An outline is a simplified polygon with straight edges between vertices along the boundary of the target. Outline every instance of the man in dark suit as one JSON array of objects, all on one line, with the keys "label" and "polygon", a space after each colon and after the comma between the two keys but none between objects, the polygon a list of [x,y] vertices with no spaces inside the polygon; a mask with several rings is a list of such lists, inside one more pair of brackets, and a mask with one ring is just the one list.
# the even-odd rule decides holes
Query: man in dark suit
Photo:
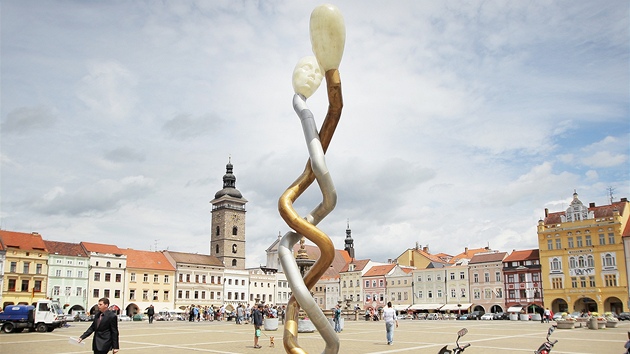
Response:
[{"label": "man in dark suit", "polygon": [[95,354],[105,354],[112,350],[114,354],[119,351],[119,342],[118,319],[116,314],[112,311],[108,311],[109,303],[109,298],[100,298],[98,304],[99,313],[95,314],[93,322],[89,328],[80,336],[79,341],[80,342],[94,333],[92,349]]}]

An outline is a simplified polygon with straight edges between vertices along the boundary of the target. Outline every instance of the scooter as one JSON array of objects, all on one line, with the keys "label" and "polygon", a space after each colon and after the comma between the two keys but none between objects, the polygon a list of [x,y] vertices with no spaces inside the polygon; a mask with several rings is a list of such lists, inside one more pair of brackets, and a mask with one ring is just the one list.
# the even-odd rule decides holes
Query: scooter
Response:
[{"label": "scooter", "polygon": [[465,349],[472,345],[469,343],[465,344],[462,346],[458,343],[459,339],[469,332],[466,328],[462,328],[459,332],[458,330],[458,336],[456,342],[456,347],[452,350],[448,350],[447,347],[449,346],[445,346],[437,353],[440,354],[456,354],[463,353]]},{"label": "scooter", "polygon": [[535,354],[549,354],[551,351],[553,347],[558,341],[559,340],[556,340],[552,342],[549,340],[549,336],[554,332],[555,328],[553,326],[549,328],[547,335],[546,340],[534,353]]}]

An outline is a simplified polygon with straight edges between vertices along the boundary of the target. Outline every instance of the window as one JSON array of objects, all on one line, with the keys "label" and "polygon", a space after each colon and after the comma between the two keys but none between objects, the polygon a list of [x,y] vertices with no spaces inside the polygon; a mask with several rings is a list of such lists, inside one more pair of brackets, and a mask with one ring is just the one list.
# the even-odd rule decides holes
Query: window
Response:
[{"label": "window", "polygon": [[182,298],[182,294],[183,294],[182,290],[178,290],[177,298],[180,299]]},{"label": "window", "polygon": [[439,281],[441,281],[441,274],[437,274],[436,276],[436,280]]},{"label": "window", "polygon": [[495,272],[495,282],[501,282],[501,272]]},{"label": "window", "polygon": [[473,293],[474,299],[480,299],[480,290],[478,289],[474,289]]},{"label": "window", "polygon": [[159,276],[158,274],[154,274],[153,281],[155,283],[159,283]]},{"label": "window", "polygon": [[[215,233],[218,237],[220,234],[220,227],[218,226],[216,226]],[[217,254],[218,252],[218,244],[217,246]]]},{"label": "window", "polygon": [[[130,273],[130,280],[131,282],[135,282],[136,280],[136,273]],[[181,274],[180,275],[181,277]]]},{"label": "window", "polygon": [[455,273],[453,272],[450,273],[450,278],[451,280],[455,280]]},{"label": "window", "polygon": [[36,264],[36,274],[42,274],[42,264],[38,264],[40,263]]},{"label": "window", "polygon": [[376,280],[372,280],[372,287],[376,287]]},{"label": "window", "polygon": [[365,283],[365,287],[368,288],[369,288],[370,283],[369,280],[366,280]]},{"label": "window", "polygon": [[105,273],[105,280],[106,282],[110,282],[111,280],[111,273]]},{"label": "window", "polygon": [[79,297],[82,296],[83,292],[83,291],[82,287],[77,287],[76,291],[75,296]]},{"label": "window", "polygon": [[616,275],[614,274],[606,274],[605,277],[605,286],[608,287],[618,286],[617,283]]},{"label": "window", "polygon": [[83,278],[84,276],[83,272],[82,270],[78,270],[77,273],[77,277],[79,278]]},{"label": "window", "polygon": [[145,273],[143,275],[143,281],[144,283],[148,283],[148,275],[149,274]]},{"label": "window", "polygon": [[490,293],[492,293],[491,289],[484,289],[484,298],[486,299],[490,299],[492,298],[492,294]]},{"label": "window", "polygon": [[379,287],[383,287],[384,286],[384,282],[383,279],[380,279],[379,282]]},{"label": "window", "polygon": [[189,299],[190,297],[190,291],[186,290],[188,291],[185,291],[185,299]]},{"label": "window", "polygon": [[71,278],[72,276],[72,270],[67,270],[66,272],[66,276],[67,278]]},{"label": "window", "polygon": [[417,276],[417,281],[420,282],[422,282],[422,276],[420,275]]},{"label": "window", "polygon": [[510,283],[514,283],[514,276],[513,274],[509,274],[508,276],[507,274],[507,282]]},{"label": "window", "polygon": [[578,286],[577,278],[575,277],[571,277],[571,287],[573,288],[577,288]]},{"label": "window", "polygon": [[99,289],[94,289],[93,292],[93,296],[94,298],[98,298],[100,297],[99,294],[100,293]]},{"label": "window", "polygon": [[30,263],[28,262],[24,262],[23,268],[23,272],[24,274],[28,274],[29,272]]},{"label": "window", "polygon": [[122,275],[120,274],[115,274],[115,282],[121,282],[121,279]]},{"label": "window", "polygon": [[615,244],[615,240],[614,233],[608,233],[608,243],[611,244]]},{"label": "window", "polygon": [[604,255],[603,260],[603,266],[606,267],[615,267],[616,263],[614,256],[610,253],[608,253]]},{"label": "window", "polygon": [[532,273],[532,280],[535,282],[539,282],[540,280],[540,273]]},{"label": "window", "polygon": [[422,291],[418,291],[418,298],[421,298],[419,299],[423,298],[423,292]]},{"label": "window", "polygon": [[580,277],[580,283],[581,287],[585,288],[586,286],[586,277]]},{"label": "window", "polygon": [[585,238],[586,247],[587,246],[592,246],[592,242],[591,237],[590,235],[586,235]]},{"label": "window", "polygon": [[466,290],[465,288],[461,288],[460,291],[460,297],[462,298],[466,298]]},{"label": "window", "polygon": [[102,296],[106,297],[110,297],[110,290],[108,289],[104,289],[104,295]]},{"label": "window", "polygon": [[106,267],[111,267],[111,263],[109,260],[106,264]]},{"label": "window", "polygon": [[14,292],[16,289],[16,279],[9,279],[8,282],[8,291],[10,291]]},{"label": "window", "polygon": [[465,273],[464,272],[460,272],[460,279],[463,280],[465,279]]},{"label": "window", "polygon": [[164,275],[164,282],[165,284],[169,284],[169,275]]},{"label": "window", "polygon": [[598,234],[599,238],[599,243],[600,245],[604,245],[606,244],[605,240],[606,242],[605,235],[603,233],[599,233],[601,234]]},{"label": "window", "polygon": [[186,282],[190,282],[191,276],[190,274],[186,274]]},{"label": "window", "polygon": [[568,248],[574,248],[574,241],[573,237],[568,237]]},{"label": "window", "polygon": [[557,277],[553,277],[555,278],[552,278],[552,288],[555,289],[563,289],[563,283],[562,278]]},{"label": "window", "polygon": [[153,293],[153,301],[158,301],[158,290],[154,290]]},{"label": "window", "polygon": [[61,277],[61,269],[57,269],[55,272],[55,276],[57,277]]},{"label": "window", "polygon": [[[442,298],[442,291],[443,290],[439,289],[437,291],[437,296],[438,298]],[[398,300],[401,300],[400,296],[401,294],[399,291],[398,296]]]},{"label": "window", "polygon": [[551,271],[561,271],[562,269],[561,262],[559,258],[553,258],[551,261]]},{"label": "window", "polygon": [[561,240],[560,238],[556,238],[555,241],[556,245],[556,249],[561,249]]},{"label": "window", "polygon": [[575,257],[570,257],[569,260],[569,266],[571,269],[576,268],[577,268],[577,263]]},{"label": "window", "polygon": [[503,289],[501,288],[496,288],[495,290],[496,298],[502,298],[503,296],[503,292],[502,294]]},{"label": "window", "polygon": [[428,298],[433,298],[433,294],[431,290],[428,290],[427,294],[428,296]]},{"label": "window", "polygon": [[100,281],[100,272],[95,272],[94,275],[94,281]]},{"label": "window", "polygon": [[490,282],[490,274],[486,272],[484,275],[484,281],[486,282]]},{"label": "window", "polygon": [[55,286],[53,287],[53,291],[52,295],[55,296],[59,296],[60,294],[60,286]]},{"label": "window", "polygon": [[583,247],[583,243],[582,236],[577,236],[576,239],[577,243],[577,247]]},{"label": "window", "polygon": [[589,286],[592,287],[596,287],[595,277],[593,276],[589,276]]},{"label": "window", "polygon": [[195,274],[195,283],[199,283],[200,278],[198,274]]},{"label": "window", "polygon": [[234,226],[232,229],[232,234],[233,236],[237,236],[238,234],[238,227]]},{"label": "window", "polygon": [[143,290],[143,294],[142,296],[143,300],[149,300],[148,294],[148,290]]},{"label": "window", "polygon": [[10,272],[13,273],[17,273],[17,262],[11,262],[10,265]]},{"label": "window", "polygon": [[169,299],[169,291],[167,290],[166,289],[163,293],[163,299],[164,301],[168,301]]},{"label": "window", "polygon": [[115,290],[114,294],[114,298],[120,298],[121,296],[121,291],[119,290]]},{"label": "window", "polygon": [[71,287],[65,287],[65,296],[71,296]]},{"label": "window", "polygon": [[237,266],[237,261],[238,260],[234,259],[232,261],[232,266],[235,267]]},{"label": "window", "polygon": [[553,243],[551,239],[548,239],[547,242],[547,249],[549,250],[553,250]]},{"label": "window", "polygon": [[473,281],[474,283],[478,283],[479,281],[479,277],[478,273],[474,273],[473,276]]},{"label": "window", "polygon": [[135,289],[130,289],[129,295],[130,293],[129,300],[134,300],[135,298]]}]

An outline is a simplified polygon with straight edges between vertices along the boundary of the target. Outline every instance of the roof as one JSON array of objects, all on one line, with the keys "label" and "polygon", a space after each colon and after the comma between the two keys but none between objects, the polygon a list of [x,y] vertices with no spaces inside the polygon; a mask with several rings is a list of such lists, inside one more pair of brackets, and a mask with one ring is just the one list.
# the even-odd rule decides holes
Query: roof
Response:
[{"label": "roof", "polygon": [[130,249],[126,249],[122,251],[127,255],[127,268],[133,268],[157,270],[174,271],[175,269],[164,254],[161,252],[156,252],[137,250]]},{"label": "roof", "polygon": [[211,266],[224,267],[224,265],[217,257],[209,255],[192,253],[188,253],[169,251],[163,251],[173,258],[173,260],[177,263],[198,264],[202,265]]},{"label": "roof", "polygon": [[503,261],[503,260],[507,254],[507,252],[492,252],[494,253],[479,254],[475,255],[470,261],[469,264],[484,263],[495,262],[499,262]]},{"label": "roof", "polygon": [[[333,277],[337,275],[351,260],[346,250],[334,250],[336,251],[331,265],[321,277]],[[305,243],[304,248],[310,260],[311,259],[316,260],[320,258],[321,252],[319,248],[313,245],[306,245]],[[298,242],[293,246],[294,255],[296,255],[301,246]]]},{"label": "roof", "polygon": [[[607,217],[612,217],[614,210],[618,210],[621,216],[623,214],[627,201],[623,201],[615,202],[608,205],[597,206],[589,207],[588,210],[589,212],[593,212],[595,219]],[[563,216],[567,213],[564,211],[556,212],[550,213],[545,217],[544,222],[545,225],[550,224],[558,224],[562,223],[561,216]]]},{"label": "roof", "polygon": [[490,251],[491,250],[487,247],[472,249],[470,249],[466,247],[464,252],[461,253],[453,257],[449,262],[453,264],[456,263],[462,259],[472,259],[476,254]]},{"label": "roof", "polygon": [[397,265],[392,263],[392,264],[383,265],[379,265],[371,267],[364,275],[364,277],[375,276],[383,276],[390,272],[390,271]]},{"label": "roof", "polygon": [[361,271],[367,266],[370,261],[370,259],[360,260],[356,260],[356,259],[349,262],[339,271],[342,272],[348,272],[349,270],[349,265],[351,264],[355,264],[354,271]]},{"label": "roof", "polygon": [[624,229],[622,233],[622,237],[630,237],[630,222],[629,220],[626,224]]},{"label": "roof", "polygon": [[511,262],[518,261],[533,260],[540,259],[539,253],[539,249],[532,249],[528,250],[521,250],[517,251],[515,250],[509,255],[505,258],[504,257],[503,262]]},{"label": "roof", "polygon": [[109,254],[122,255],[123,251],[115,245],[104,244],[85,242],[80,242],[81,246],[88,252],[91,252],[103,254]]},{"label": "roof", "polygon": [[71,243],[55,241],[44,240],[47,249],[50,254],[78,257],[88,257],[88,255],[84,249],[80,244],[76,243]]},{"label": "roof", "polygon": [[15,248],[23,250],[34,250],[47,251],[46,246],[40,234],[35,232],[31,233],[14,232],[12,231],[0,230],[0,239],[2,243],[6,249],[11,248]]}]

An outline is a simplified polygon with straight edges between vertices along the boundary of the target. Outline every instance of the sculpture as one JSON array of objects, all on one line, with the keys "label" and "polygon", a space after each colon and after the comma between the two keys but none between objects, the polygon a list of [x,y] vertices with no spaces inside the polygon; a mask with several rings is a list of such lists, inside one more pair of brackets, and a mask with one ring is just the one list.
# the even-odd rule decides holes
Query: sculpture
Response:
[{"label": "sculpture", "polygon": [[[325,353],[339,353],[339,340],[334,330],[311,296],[309,292],[333,261],[335,249],[330,238],[315,226],[335,208],[337,198],[332,178],[327,168],[324,155],[329,145],[340,118],[343,104],[342,100],[340,79],[338,70],[345,43],[345,25],[340,12],[335,6],[326,4],[313,9],[310,21],[310,36],[315,57],[303,57],[297,64],[293,74],[293,85],[295,93],[293,100],[294,109],[300,119],[309,154],[309,160],[303,172],[281,196],[278,203],[280,215],[292,230],[281,239],[278,252],[282,266],[285,272],[293,293],[287,307],[283,341],[287,353],[306,353],[298,344],[297,320],[300,307],[304,309],[326,343]],[[302,278],[292,253],[293,246],[304,236],[320,248],[321,256],[306,275]],[[306,103],[307,98],[313,94],[322,80],[322,70],[325,74],[327,86],[329,105],[328,111],[319,133],[313,116]],[[312,183],[316,178],[322,193],[323,201],[305,217],[301,217],[293,207],[293,203]]]}]

